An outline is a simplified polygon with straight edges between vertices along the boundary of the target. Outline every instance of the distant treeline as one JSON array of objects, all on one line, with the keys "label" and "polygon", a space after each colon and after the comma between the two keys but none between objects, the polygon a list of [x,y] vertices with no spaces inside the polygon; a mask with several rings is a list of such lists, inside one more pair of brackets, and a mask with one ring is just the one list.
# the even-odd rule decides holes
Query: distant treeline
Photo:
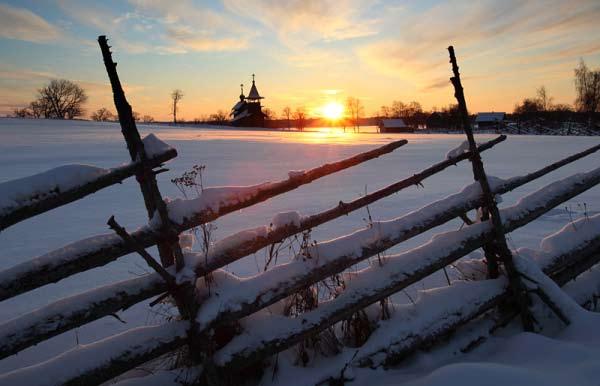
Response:
[{"label": "distant treeline", "polygon": [[[344,116],[340,119],[333,121],[323,118],[309,117],[304,106],[299,106],[293,109],[289,106],[284,107],[280,115],[266,107],[262,109],[267,127],[280,129],[293,128],[301,130],[307,127],[321,127],[334,126],[352,128],[356,131],[362,126],[379,126],[384,118],[401,118],[408,127],[434,129],[459,130],[461,121],[457,105],[449,105],[440,109],[436,108],[426,111],[418,101],[408,102],[394,101],[388,106],[381,106],[379,110],[370,117],[365,117],[364,107],[358,98],[347,97],[344,107]],[[543,85],[537,89],[535,97],[529,97],[516,104],[512,113],[508,113],[501,124],[532,125],[551,127],[561,127],[566,123],[584,125],[590,130],[596,131],[600,122],[600,69],[590,70],[582,59],[574,71],[574,79],[576,98],[573,105],[556,104]],[[14,116],[28,118],[74,119],[85,115],[84,105],[88,99],[85,90],[73,82],[62,79],[54,79],[42,88],[37,90],[37,98],[24,107],[15,109]],[[230,125],[230,114],[225,110],[219,110],[212,114],[189,120],[177,117],[178,106],[183,96],[182,90],[174,90],[171,96],[173,102],[171,111],[174,123],[184,123]],[[91,120],[106,121],[117,120],[117,116],[107,108],[101,108],[90,114]],[[134,119],[147,123],[154,122],[154,117],[147,115],[141,116],[134,112]],[[470,118],[474,123],[475,113]]]}]

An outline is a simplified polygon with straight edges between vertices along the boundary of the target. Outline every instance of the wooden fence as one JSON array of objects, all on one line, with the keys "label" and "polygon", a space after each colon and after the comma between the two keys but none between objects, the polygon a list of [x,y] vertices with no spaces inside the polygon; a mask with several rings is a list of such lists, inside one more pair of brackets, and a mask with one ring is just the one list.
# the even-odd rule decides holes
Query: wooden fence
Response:
[{"label": "wooden fence", "polygon": [[[370,325],[368,335],[359,340],[361,354],[352,359],[352,366],[391,366],[416,350],[428,348],[464,324],[475,320],[486,327],[473,335],[467,346],[480,341],[516,315],[521,315],[524,328],[534,329],[529,308],[533,295],[545,302],[566,324],[569,320],[540,287],[532,294],[519,275],[519,266],[506,246],[504,234],[524,226],[555,207],[600,183],[600,167],[558,180],[525,197],[512,207],[497,209],[494,197],[518,188],[599,150],[600,144],[527,174],[504,180],[487,177],[479,154],[506,140],[505,135],[477,146],[467,126],[468,149],[381,189],[349,202],[340,202],[325,211],[282,224],[248,229],[217,242],[205,253],[182,251],[177,236],[185,231],[282,194],[313,181],[389,153],[407,144],[404,139],[339,161],[295,174],[284,180],[241,188],[207,188],[198,199],[164,202],[155,178],[163,163],[175,157],[177,152],[151,135],[142,141],[124,94],[105,37],[98,38],[113,91],[123,133],[132,160],[129,165],[103,171],[64,190],[54,186],[22,195],[10,205],[0,208],[0,230],[31,217],[73,201],[132,176],[136,176],[148,212],[149,224],[130,234],[112,216],[108,223],[115,233],[93,236],[0,272],[0,300],[4,300],[113,261],[132,252],[139,253],[152,269],[153,273],[86,291],[57,301],[0,325],[0,359],[7,358],[43,341],[154,297],[153,305],[170,295],[179,310],[180,318],[159,325],[135,328],[89,345],[79,346],[45,362],[0,375],[0,384],[55,385],[98,385],[145,363],[187,346],[190,358],[199,366],[202,380],[209,384],[236,383],[236,377],[250,369],[259,369],[279,352],[314,340],[341,323],[359,320],[364,310],[453,263],[474,250],[483,248],[487,257],[481,264],[489,278],[447,287],[443,292],[448,299],[464,296],[462,302],[440,303],[438,298],[420,300],[414,307],[431,309],[424,321],[422,314],[406,315],[403,329]],[[221,270],[224,266],[406,189],[466,159],[473,163],[475,182],[462,191],[400,217],[372,224],[351,234],[329,241],[306,244],[291,262],[275,266],[254,277],[243,280]],[[549,254],[538,266],[561,286],[600,261],[600,231],[566,249]],[[336,275],[344,281],[333,297],[315,297],[292,316],[264,313],[265,308],[298,296],[310,296],[310,288]],[[386,250],[458,217],[467,223],[462,229],[437,236],[429,242],[401,254],[380,257]],[[467,111],[455,61],[453,81],[460,105]],[[379,259],[360,271],[349,273],[347,269],[378,255]],[[159,246],[160,263],[144,249],[153,245]],[[368,337],[376,334],[388,336],[385,346]],[[466,213],[479,208],[480,219],[470,220]],[[210,276],[219,293],[211,291],[205,279]],[[343,383],[343,371],[341,378],[324,380]]]}]

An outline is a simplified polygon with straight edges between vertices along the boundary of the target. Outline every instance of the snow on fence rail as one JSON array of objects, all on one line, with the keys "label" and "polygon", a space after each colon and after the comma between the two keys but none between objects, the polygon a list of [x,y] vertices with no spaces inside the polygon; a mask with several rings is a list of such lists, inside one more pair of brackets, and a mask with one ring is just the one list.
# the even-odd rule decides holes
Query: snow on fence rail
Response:
[{"label": "snow on fence rail", "polygon": [[[166,291],[166,284],[154,273],[97,288],[84,293],[65,298],[8,322],[0,326],[0,359],[55,335],[131,306],[136,303]],[[338,206],[302,220],[298,227],[291,224],[277,229],[265,237],[259,236],[258,239],[249,240],[250,248],[240,244],[238,249],[234,246],[229,246],[222,252],[210,254],[208,269],[201,265],[194,267],[197,275],[201,276],[269,245],[365,206],[381,198],[423,181],[426,177],[468,158],[468,152],[456,157],[436,164],[419,173],[349,203]],[[14,272],[20,267],[29,266],[29,261],[11,269],[0,273],[0,283],[8,283],[2,278],[16,276]],[[461,210],[452,215],[435,219],[431,224],[441,224],[465,212]],[[494,140],[480,146],[481,152],[506,139],[503,135]],[[33,273],[22,270],[18,277],[30,277]],[[197,258],[190,258],[200,265],[203,260]],[[41,266],[36,259],[32,265],[36,267]],[[422,227],[421,232],[432,227],[431,225]],[[212,259],[213,255],[226,257],[219,257]]]},{"label": "snow on fence rail", "polygon": [[[241,291],[251,301],[228,303],[225,299],[209,298],[201,307],[198,315],[199,327],[205,329],[216,324],[234,320],[253,313],[285,297],[303,286],[316,282],[413,236],[445,222],[476,207],[480,204],[479,191],[476,186],[470,186],[461,192],[397,219],[385,222],[375,223],[371,229],[363,230],[345,237],[311,246],[312,253],[321,257],[317,265],[296,261],[288,265],[278,266],[253,279],[258,284],[247,284],[247,288],[255,288],[254,292]],[[117,311],[166,290],[166,286],[156,273],[99,288],[62,300],[6,323],[0,326],[0,356],[5,357],[57,334]],[[522,200],[519,205],[505,210],[506,232],[523,225],[563,202],[600,182],[600,168],[587,173],[579,174],[551,184]],[[487,232],[479,233],[468,242],[456,246],[457,250],[443,256],[443,260],[430,263],[429,267],[409,275],[401,268],[402,274],[407,276],[400,287],[385,288],[367,298],[360,298],[352,309],[359,309],[439,269],[465,254],[483,245],[489,235],[489,228]],[[509,191],[579,157],[572,156],[527,175],[506,180],[492,180],[494,193],[499,194]],[[348,314],[348,304],[342,302],[340,308],[334,308],[327,322],[321,321],[302,325],[301,334],[283,344],[278,341],[276,351],[297,342],[300,338],[334,323]],[[230,354],[232,358],[244,358],[244,364],[250,358],[262,357],[274,349],[261,348],[257,354],[247,355],[247,348],[236,354]],[[216,320],[206,324],[206,309],[215,309],[210,305],[217,301],[220,311],[211,314]],[[459,231],[467,235],[472,229],[489,227],[488,223],[478,223]],[[324,313],[335,304],[343,301],[343,296],[338,300],[333,300],[319,309],[319,313]],[[352,244],[350,256],[344,256],[343,244]],[[597,255],[587,254],[590,266],[598,262]],[[486,302],[476,314],[481,313],[489,308]],[[418,262],[420,250],[416,249],[414,261]],[[225,350],[231,350],[235,345],[235,339]],[[173,349],[172,342],[166,340],[165,345]],[[342,251],[333,257],[329,251]],[[387,263],[384,271],[389,273],[391,268]],[[222,351],[217,358],[222,358],[227,351]],[[270,285],[260,287],[260,282],[266,282]],[[268,280],[270,275],[280,280]],[[186,344],[183,340],[174,346]],[[295,326],[293,319],[288,323]],[[582,154],[590,154],[588,149]],[[392,261],[398,257],[385,259]],[[374,231],[379,237],[374,238]]]},{"label": "snow on fence rail", "polygon": [[[114,234],[96,235],[73,243],[13,267],[0,273],[0,301],[65,278],[75,273],[104,265],[134,251],[121,238]],[[191,200],[175,200],[172,205],[167,205],[168,210],[177,207],[177,215],[173,218],[184,222],[175,224],[180,232],[217,219],[225,215],[256,204],[323,177],[389,153],[406,144],[407,140],[400,140],[377,148],[333,163],[320,166],[278,182],[258,184],[251,188],[244,188],[242,196],[234,196],[230,194],[240,187],[216,188],[222,193],[215,195],[215,190],[208,189],[208,199],[201,197]],[[136,243],[146,248],[157,244],[160,233],[155,220],[149,225],[144,226],[131,234]],[[215,200],[215,196],[225,199],[225,201]]]},{"label": "snow on fence rail", "polygon": [[[166,284],[154,273],[93,289],[84,293],[65,298],[10,321],[0,326],[0,358],[6,357],[34,344],[99,318],[129,307],[152,296],[156,296],[167,290]],[[373,237],[373,232],[378,232],[372,242],[363,245],[360,255],[346,255],[338,254],[338,258],[327,261],[321,260],[318,266],[311,266],[297,262],[293,265],[285,265],[266,272],[259,280],[264,281],[269,277],[280,276],[279,285],[272,285],[277,291],[271,291],[267,297],[261,296],[262,302],[268,305],[308,283],[320,280],[408,239],[453,219],[480,205],[479,189],[473,185],[454,195],[430,204],[418,210],[393,220],[374,224],[374,228],[361,231],[351,237],[369,240]],[[555,169],[586,155],[594,148],[585,151],[523,176],[515,177],[505,180],[497,180],[493,190],[495,194],[503,194],[544,175]],[[221,308],[221,320],[231,320],[249,313],[258,306],[249,297],[235,314],[228,313],[228,307]],[[331,242],[319,243],[312,247],[314,254],[327,255],[327,249],[340,251],[339,246],[345,243],[344,238],[340,238]],[[422,172],[354,201],[370,202],[369,196],[376,195],[395,186],[406,186],[406,181],[413,182],[415,176],[421,176]],[[304,219],[298,228],[283,227],[288,236],[303,231]],[[325,218],[321,213],[308,217],[307,223],[312,218]],[[339,206],[323,212],[328,217],[331,212],[337,210]],[[204,269],[200,270],[196,267],[198,276],[210,271]],[[354,206],[350,203],[341,207],[345,211]],[[263,243],[260,235],[257,241],[251,240],[251,244]],[[459,157],[448,161],[449,164],[459,161]],[[271,242],[281,241],[284,237],[277,239],[270,238]],[[220,303],[227,304],[226,299],[219,299]],[[298,272],[295,278],[290,272]],[[241,255],[234,248],[228,248]],[[197,262],[203,259],[191,259]],[[425,170],[431,170],[435,165]]]},{"label": "snow on fence rail", "polygon": [[[489,220],[470,221],[465,213],[490,204],[490,197],[478,182],[458,193],[397,218],[378,222],[337,239],[305,246],[290,263],[278,265],[252,278],[242,279],[219,269],[223,266],[412,186],[462,160],[477,161],[480,153],[507,139],[504,135],[477,147],[471,142],[470,151],[454,151],[448,159],[372,193],[310,216],[281,216],[275,227],[260,226],[231,235],[212,246],[206,256],[189,252],[185,256],[186,267],[174,251],[178,233],[287,192],[315,180],[391,152],[408,142],[398,141],[352,157],[306,171],[290,173],[286,180],[247,187],[209,188],[197,199],[164,202],[151,170],[177,154],[152,136],[149,145],[141,141],[104,37],[100,42],[132,164],[116,169],[86,169],[86,178],[55,188],[44,183],[48,178],[33,178],[4,186],[11,192],[22,191],[22,185],[34,182],[39,187],[20,203],[28,216],[15,217],[16,207],[9,210],[16,222],[73,201],[133,174],[137,175],[151,223],[129,234],[111,218],[111,226],[118,234],[101,235],[81,240],[0,273],[0,301],[112,261],[136,250],[158,272],[100,287],[59,300],[0,325],[0,360],[56,335],[127,308],[146,299],[166,293],[174,298],[183,320],[153,326],[136,328],[89,345],[79,346],[42,363],[0,375],[0,384],[57,385],[101,384],[129,370],[186,345],[200,370],[204,366],[207,383],[235,382],[237,371],[311,338],[444,267],[476,249],[493,247],[501,235],[523,226],[565,201],[600,183],[600,168],[574,175],[549,184],[499,212],[500,226]],[[408,316],[398,312],[380,325],[361,347],[361,355],[351,360],[353,366],[389,366],[417,349],[427,347],[475,318],[483,326],[472,335],[472,342],[482,341],[499,325],[489,314],[502,301],[505,306],[513,304],[518,295],[505,276],[433,290],[413,305]],[[577,221],[576,234],[567,227],[542,242],[540,251],[518,250],[515,267],[530,270],[525,259],[532,256],[545,273],[562,286],[600,261],[600,215]],[[293,318],[260,311],[338,273],[348,280],[342,292]],[[434,236],[431,241],[403,253],[382,258],[379,264],[349,274],[346,269],[413,237],[458,217],[469,223],[463,229]],[[506,193],[600,149],[600,144],[530,173],[505,180],[489,177],[490,195]],[[240,333],[221,343],[212,340],[214,330],[240,325]],[[143,249],[155,244],[159,246],[162,267]],[[220,290],[205,291],[203,276],[211,274]],[[583,303],[590,288],[580,283],[574,290]],[[596,295],[600,287],[592,281],[597,275],[595,271],[586,275]],[[540,286],[538,296],[552,308],[552,301]],[[509,308],[504,319],[516,313]]]},{"label": "snow on fence rail", "polygon": [[[342,293],[335,298],[320,305],[317,309],[303,314],[300,318],[288,319],[285,323],[278,319],[279,329],[273,329],[273,323],[264,320],[238,337],[216,355],[216,359],[220,364],[241,367],[266,355],[274,354],[302,341],[312,334],[322,331],[356,312],[401,290],[452,263],[461,257],[481,247],[492,239],[493,233],[490,222],[479,222],[459,230],[436,235],[430,242],[402,254],[388,257],[384,259],[382,266],[373,265],[355,274]],[[552,183],[532,194],[521,199],[518,204],[502,210],[504,232],[509,232],[530,222],[565,201],[600,183],[600,168],[586,173],[580,174]],[[253,312],[275,302],[263,300],[276,291],[293,277],[286,277],[279,281],[270,281],[274,286],[270,289],[260,289],[254,292],[255,296],[251,304],[261,303],[259,307],[254,307]],[[243,309],[246,303],[239,301],[230,304],[220,299],[218,315],[223,315],[229,310]],[[233,297],[252,297],[252,293],[246,288],[241,288],[240,292],[232,293]],[[205,303],[201,306],[198,318],[202,327],[204,319],[203,310]],[[354,243],[348,243],[359,251],[369,250],[369,246],[358,246]],[[375,245],[383,239],[368,240],[370,245]],[[251,312],[239,312],[235,317],[241,317]],[[247,287],[260,287],[259,283]],[[283,298],[272,296],[273,300]],[[336,258],[326,254],[326,258]],[[333,252],[339,248],[330,248]]]},{"label": "snow on fence rail", "polygon": [[32,217],[82,198],[97,191],[120,182],[134,175],[143,167],[154,168],[177,156],[176,150],[163,143],[152,134],[143,139],[145,147],[151,150],[150,157],[143,165],[140,161],[133,162],[126,165],[110,169],[99,168],[87,165],[66,165],[32,176],[6,182],[0,184],[0,231],[28,218]]}]

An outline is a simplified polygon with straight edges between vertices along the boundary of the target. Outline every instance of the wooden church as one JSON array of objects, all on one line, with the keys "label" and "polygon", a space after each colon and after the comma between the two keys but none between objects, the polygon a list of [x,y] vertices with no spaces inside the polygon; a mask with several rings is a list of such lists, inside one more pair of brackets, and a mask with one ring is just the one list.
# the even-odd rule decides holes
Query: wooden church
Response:
[{"label": "wooden church", "polygon": [[241,86],[240,100],[233,106],[231,113],[231,125],[239,127],[265,127],[265,115],[262,111],[261,103],[261,99],[264,99],[259,93],[255,84],[255,75],[252,73],[252,85],[248,96],[244,96],[243,83]]}]

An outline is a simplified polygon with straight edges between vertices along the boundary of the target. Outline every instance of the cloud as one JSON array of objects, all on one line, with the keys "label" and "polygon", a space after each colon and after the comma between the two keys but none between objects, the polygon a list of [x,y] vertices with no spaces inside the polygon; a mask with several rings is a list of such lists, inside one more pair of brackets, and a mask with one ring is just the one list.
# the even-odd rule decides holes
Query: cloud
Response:
[{"label": "cloud", "polygon": [[183,51],[187,50],[196,51],[236,51],[248,48],[249,43],[247,37],[226,37],[222,38],[216,37],[205,31],[198,31],[186,25],[175,25],[167,27],[167,31],[166,36],[174,42],[179,48],[183,48]]},{"label": "cloud", "polygon": [[161,38],[165,39],[166,43],[162,48],[166,53],[183,53],[191,51],[239,51],[247,48],[252,38],[256,37],[257,33],[246,28],[241,24],[235,21],[226,13],[213,11],[207,7],[200,7],[188,0],[184,0],[176,2],[160,0],[130,0],[129,2],[134,6],[136,14],[155,20],[163,31]]},{"label": "cloud", "polygon": [[475,2],[466,1],[437,4],[425,11],[403,7],[383,21],[386,38],[357,47],[356,51],[360,59],[382,73],[409,81],[421,88],[432,90],[442,88],[449,71],[446,47],[451,44],[455,45],[462,68],[469,71],[469,75],[491,78],[506,73],[515,73],[530,67],[542,72],[548,64],[559,61],[572,61],[580,55],[598,53],[597,37],[599,30],[597,22],[600,18],[600,2],[589,0],[575,0],[567,2],[556,0],[533,1],[523,2],[515,0],[494,1],[488,0]]},{"label": "cloud", "polygon": [[34,13],[26,9],[14,7],[4,4],[0,4],[0,37],[12,39],[28,41],[38,43],[43,43],[55,41],[61,38],[62,34],[59,28],[53,25]]},{"label": "cloud", "polygon": [[377,33],[377,20],[365,17],[362,11],[370,8],[376,1],[340,0],[293,0],[289,1],[269,0],[224,0],[225,7],[242,16],[257,20],[275,32],[284,43],[289,46],[305,45],[318,41],[335,41],[370,36]]},{"label": "cloud", "polygon": [[177,2],[156,0],[147,1],[141,0],[130,0],[131,9],[119,14],[101,3],[83,3],[73,0],[59,0],[59,5],[75,22],[89,26],[101,33],[109,33],[113,44],[118,48],[129,53],[183,54],[195,51],[205,52],[236,51],[247,48],[250,40],[256,34],[246,30],[231,20],[225,15],[197,5],[190,1],[182,0]]},{"label": "cloud", "polygon": [[50,72],[38,71],[26,69],[6,69],[0,68],[0,80],[21,80],[34,81],[45,80],[49,79],[56,78],[55,74]]}]

